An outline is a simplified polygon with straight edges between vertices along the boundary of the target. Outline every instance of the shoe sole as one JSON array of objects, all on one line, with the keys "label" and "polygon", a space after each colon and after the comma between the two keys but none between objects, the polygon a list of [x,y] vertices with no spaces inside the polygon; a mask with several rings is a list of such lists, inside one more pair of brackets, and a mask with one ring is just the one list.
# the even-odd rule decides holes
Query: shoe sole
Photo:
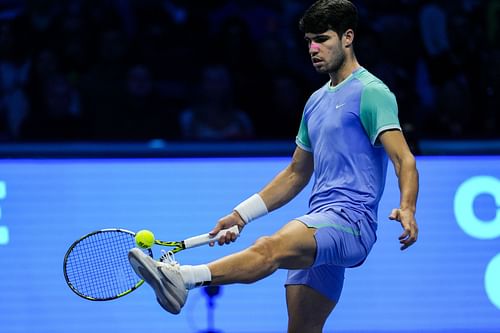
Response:
[{"label": "shoe sole", "polygon": [[[133,251],[133,250],[129,252],[129,261],[132,267],[138,276],[151,286],[155,292],[158,303],[162,306],[163,309],[173,314],[179,314],[181,309],[181,308],[178,304],[174,309],[168,307],[163,303],[171,303],[163,296],[170,293],[164,285],[161,280],[158,276],[159,272],[158,268],[152,259],[141,251]],[[162,276],[167,277],[162,274]]]}]

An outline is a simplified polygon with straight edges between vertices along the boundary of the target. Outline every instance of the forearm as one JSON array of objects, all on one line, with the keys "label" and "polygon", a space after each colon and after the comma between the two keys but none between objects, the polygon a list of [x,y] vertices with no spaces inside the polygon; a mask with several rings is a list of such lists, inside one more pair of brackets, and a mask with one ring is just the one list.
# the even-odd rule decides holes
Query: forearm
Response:
[{"label": "forearm", "polygon": [[398,178],[400,193],[400,209],[409,210],[415,214],[419,187],[419,176],[417,171],[415,158],[411,155],[403,157],[396,166],[396,171]]},{"label": "forearm", "polygon": [[401,250],[404,250],[416,242],[418,235],[418,227],[415,218],[417,198],[419,189],[419,178],[415,158],[409,149],[404,137],[400,131],[387,131],[381,134],[380,139],[394,166],[398,178],[400,193],[400,204],[399,208],[393,209],[388,219],[400,221],[404,231],[399,237],[399,241],[401,245]]}]

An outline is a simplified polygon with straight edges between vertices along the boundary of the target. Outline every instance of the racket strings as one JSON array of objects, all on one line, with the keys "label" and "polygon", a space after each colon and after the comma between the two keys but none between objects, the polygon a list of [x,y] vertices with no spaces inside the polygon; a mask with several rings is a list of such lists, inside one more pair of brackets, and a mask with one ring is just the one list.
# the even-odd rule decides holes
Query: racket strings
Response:
[{"label": "racket strings", "polygon": [[118,231],[110,231],[97,233],[83,239],[75,245],[67,259],[66,266],[66,272],[69,282],[81,295],[98,299],[108,299],[113,298],[133,288],[140,280],[138,276],[134,273],[127,259],[128,251],[136,245],[132,234]]}]

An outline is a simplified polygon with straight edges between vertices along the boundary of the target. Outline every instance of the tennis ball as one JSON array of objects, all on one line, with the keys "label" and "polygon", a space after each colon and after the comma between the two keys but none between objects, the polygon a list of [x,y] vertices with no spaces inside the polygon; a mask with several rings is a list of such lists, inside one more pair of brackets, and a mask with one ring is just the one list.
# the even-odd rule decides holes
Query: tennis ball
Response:
[{"label": "tennis ball", "polygon": [[147,230],[142,230],[138,232],[137,232],[135,236],[135,241],[138,247],[146,249],[151,248],[154,243],[155,240],[154,235],[151,231]]}]

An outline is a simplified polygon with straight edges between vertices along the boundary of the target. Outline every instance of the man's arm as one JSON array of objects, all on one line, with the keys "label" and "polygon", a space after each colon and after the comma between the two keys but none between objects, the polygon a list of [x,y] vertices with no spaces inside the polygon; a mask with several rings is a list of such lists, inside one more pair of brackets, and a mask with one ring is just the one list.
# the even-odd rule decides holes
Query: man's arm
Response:
[{"label": "man's arm", "polygon": [[268,211],[272,211],[283,206],[291,200],[308,184],[314,169],[312,154],[298,147],[297,147],[293,155],[291,163],[283,170],[269,183],[262,189],[259,193],[266,205]]},{"label": "man's arm", "polygon": [[[298,147],[294,151],[291,163],[277,175],[259,192],[261,198],[269,212],[279,208],[287,203],[295,197],[308,183],[312,175],[314,169],[313,154]],[[219,220],[210,234],[215,235],[222,229],[228,228],[234,225],[238,225],[241,229],[246,225],[241,216],[235,211],[234,211]],[[235,240],[235,235],[229,235],[219,240],[219,244],[228,243]]]},{"label": "man's arm", "polygon": [[402,133],[398,130],[388,130],[379,135],[379,139],[387,153],[394,166],[398,180],[400,192],[400,208],[393,209],[389,217],[392,220],[396,220],[400,222],[404,230],[399,238],[401,245],[401,250],[404,250],[416,242],[418,235],[418,227],[415,218],[416,207],[418,192],[419,182],[415,159],[413,155],[410,151],[406,141]]}]

